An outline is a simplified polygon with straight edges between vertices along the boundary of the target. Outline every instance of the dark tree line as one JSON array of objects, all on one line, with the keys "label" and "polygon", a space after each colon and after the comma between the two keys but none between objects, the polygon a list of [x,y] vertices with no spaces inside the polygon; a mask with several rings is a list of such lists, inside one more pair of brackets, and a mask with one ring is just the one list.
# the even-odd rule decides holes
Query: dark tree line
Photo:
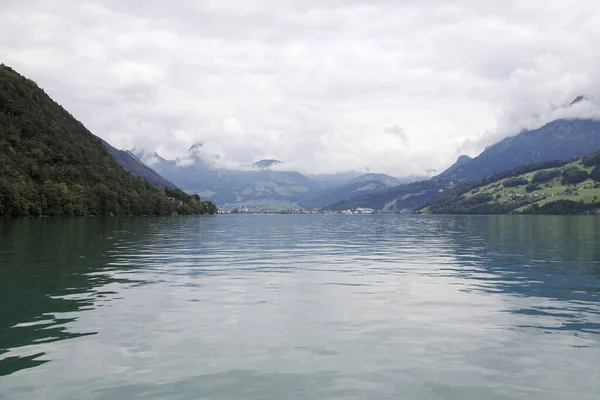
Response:
[{"label": "dark tree line", "polygon": [[504,187],[514,187],[528,184],[529,182],[526,178],[522,177],[513,177],[515,178],[510,178],[504,181],[503,184]]},{"label": "dark tree line", "polygon": [[0,215],[24,216],[29,215],[155,215],[216,213],[216,207],[210,202],[202,201],[196,196],[190,196],[178,189],[160,189],[124,171],[96,137],[59,105],[54,102],[34,82],[23,77],[8,67],[0,64]]},{"label": "dark tree line", "polygon": [[541,171],[537,172],[532,178],[532,183],[536,184],[545,183],[550,181],[559,176],[561,173],[559,169],[552,169],[554,170],[549,170]]},{"label": "dark tree line", "polygon": [[590,154],[582,158],[582,162],[585,167],[588,167],[600,165],[600,151],[596,151],[596,152]]},{"label": "dark tree line", "polygon": [[600,166],[597,166],[593,168],[590,173],[590,177],[595,181],[600,182]]},{"label": "dark tree line", "polygon": [[582,182],[590,178],[590,176],[587,172],[576,167],[569,167],[564,170],[562,174],[562,181],[563,185],[574,185]]},{"label": "dark tree line", "polygon": [[598,204],[587,204],[582,201],[575,201],[562,199],[548,203],[541,206],[534,204],[527,208],[524,212],[526,214],[540,214],[563,215],[568,215],[581,214],[587,211],[598,207]]}]

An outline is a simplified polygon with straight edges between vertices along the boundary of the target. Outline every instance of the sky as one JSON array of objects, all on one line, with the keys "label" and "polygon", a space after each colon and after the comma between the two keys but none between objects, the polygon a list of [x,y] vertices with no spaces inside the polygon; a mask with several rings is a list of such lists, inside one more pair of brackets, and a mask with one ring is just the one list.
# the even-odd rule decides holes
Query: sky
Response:
[{"label": "sky", "polygon": [[[304,0],[169,0],[3,0],[0,9],[0,60],[36,82],[94,133],[119,148],[157,152],[164,158],[185,160],[188,149],[195,143],[203,143],[200,155],[217,167],[234,168],[267,158],[282,160],[279,167],[313,174],[365,169],[399,176],[431,174],[447,168],[460,154],[476,155],[493,142],[561,117],[600,118],[600,0],[505,0],[499,1],[461,0]],[[585,101],[566,107],[577,95],[585,95]]]}]

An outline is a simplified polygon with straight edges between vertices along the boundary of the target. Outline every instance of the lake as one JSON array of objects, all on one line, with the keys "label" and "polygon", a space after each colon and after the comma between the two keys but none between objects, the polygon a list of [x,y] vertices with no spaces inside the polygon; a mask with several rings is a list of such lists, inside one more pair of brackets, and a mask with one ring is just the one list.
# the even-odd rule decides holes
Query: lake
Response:
[{"label": "lake", "polygon": [[0,399],[458,399],[600,399],[600,217],[517,216],[287,215],[224,215],[208,217],[0,219]]}]

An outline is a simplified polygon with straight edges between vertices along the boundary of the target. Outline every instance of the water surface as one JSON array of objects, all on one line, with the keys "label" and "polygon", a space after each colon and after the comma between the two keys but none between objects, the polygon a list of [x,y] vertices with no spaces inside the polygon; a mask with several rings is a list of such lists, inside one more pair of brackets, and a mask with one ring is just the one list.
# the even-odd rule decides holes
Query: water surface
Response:
[{"label": "water surface", "polygon": [[145,218],[0,219],[0,399],[462,399],[599,399],[600,395],[600,218],[588,217],[499,216],[495,217],[445,216],[238,216]]}]

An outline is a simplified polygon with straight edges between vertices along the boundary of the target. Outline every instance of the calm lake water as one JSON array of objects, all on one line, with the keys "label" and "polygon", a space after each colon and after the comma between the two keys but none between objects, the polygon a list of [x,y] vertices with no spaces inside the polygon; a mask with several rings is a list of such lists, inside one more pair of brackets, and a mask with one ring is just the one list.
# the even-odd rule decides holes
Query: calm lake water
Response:
[{"label": "calm lake water", "polygon": [[239,216],[146,218],[0,219],[0,399],[478,399],[600,399],[600,217],[478,216]]}]

